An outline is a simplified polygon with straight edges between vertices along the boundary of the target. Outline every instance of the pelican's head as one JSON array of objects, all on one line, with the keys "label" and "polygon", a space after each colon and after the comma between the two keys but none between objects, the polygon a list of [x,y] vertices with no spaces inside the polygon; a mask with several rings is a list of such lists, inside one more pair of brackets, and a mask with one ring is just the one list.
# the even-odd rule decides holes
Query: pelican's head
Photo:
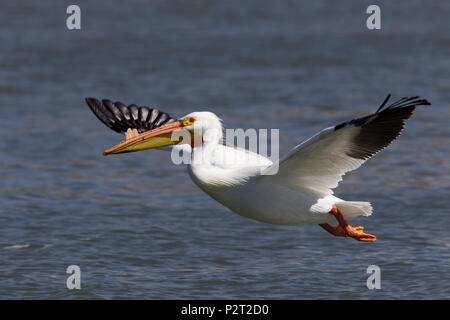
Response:
[{"label": "pelican's head", "polygon": [[[201,138],[200,142],[206,142],[219,141],[222,137],[222,128],[221,121],[214,113],[205,111],[203,112],[194,112],[187,115],[182,118],[184,128],[190,132],[192,138],[197,140]],[[198,145],[198,141],[196,141],[195,145]]]},{"label": "pelican's head", "polygon": [[193,112],[175,121],[134,136],[128,139],[116,146],[104,152],[105,155],[139,151],[156,148],[180,144],[190,144],[193,148],[200,144],[210,142],[219,142],[222,137],[222,127],[220,119],[213,112]]}]

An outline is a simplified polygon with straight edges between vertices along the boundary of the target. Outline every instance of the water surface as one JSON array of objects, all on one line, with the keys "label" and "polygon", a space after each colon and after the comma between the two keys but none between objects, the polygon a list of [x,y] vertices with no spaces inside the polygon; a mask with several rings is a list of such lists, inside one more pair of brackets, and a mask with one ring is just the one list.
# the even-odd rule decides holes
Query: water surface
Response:
[{"label": "water surface", "polygon": [[[28,2],[3,1],[0,5],[0,103],[1,107],[0,146],[0,297],[8,299],[110,299],[227,298],[318,299],[397,299],[450,298],[449,279],[450,246],[449,225],[449,166],[450,37],[449,29],[450,3],[446,1],[395,3],[382,1],[382,31],[368,31],[365,25],[367,1],[354,2],[230,1],[149,2],[135,1],[109,1],[107,6],[91,1],[78,1],[82,11],[82,31],[68,31],[65,26],[67,2],[42,1]],[[360,243],[352,239],[334,238],[315,225],[287,227],[264,224],[237,216],[202,193],[191,181],[183,167],[172,165],[167,152],[151,151],[104,158],[101,152],[123,139],[99,123],[82,100],[88,96],[156,106],[178,117],[196,110],[209,110],[219,115],[227,128],[279,128],[282,152],[324,128],[375,110],[389,92],[396,98],[418,94],[432,101],[433,107],[418,109],[400,139],[357,171],[347,175],[335,193],[343,199],[373,202],[374,215],[353,221],[378,237],[376,244]],[[66,289],[66,267],[75,263],[82,271],[82,291]],[[382,271],[382,290],[368,290],[366,268],[375,263]]]}]

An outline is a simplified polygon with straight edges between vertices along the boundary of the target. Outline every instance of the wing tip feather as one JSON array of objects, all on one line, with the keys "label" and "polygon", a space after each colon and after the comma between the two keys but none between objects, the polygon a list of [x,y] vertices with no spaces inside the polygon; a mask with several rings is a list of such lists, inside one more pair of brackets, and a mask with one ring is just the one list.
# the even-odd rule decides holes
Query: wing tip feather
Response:
[{"label": "wing tip feather", "polygon": [[[168,113],[147,107],[139,107],[134,104],[126,105],[119,101],[113,102],[108,99],[102,99],[101,101],[92,97],[85,97],[85,101],[91,110],[97,117],[102,122],[111,129],[119,133],[126,132],[129,128],[133,129],[137,129],[139,133],[144,132],[170,122],[176,121],[176,119],[172,117]],[[149,116],[153,113],[153,117]]]}]

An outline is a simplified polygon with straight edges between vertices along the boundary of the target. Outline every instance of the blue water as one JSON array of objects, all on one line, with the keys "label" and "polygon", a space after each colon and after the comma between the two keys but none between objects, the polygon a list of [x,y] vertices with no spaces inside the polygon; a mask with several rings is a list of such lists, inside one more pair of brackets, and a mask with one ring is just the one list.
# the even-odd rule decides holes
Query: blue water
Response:
[{"label": "blue water", "polygon": [[[367,1],[305,1],[200,1],[178,2],[133,0],[108,2],[76,1],[82,12],[82,30],[68,31],[65,24],[68,2],[42,1],[3,1],[0,5],[0,138],[0,299],[109,299],[228,298],[315,299],[450,299],[449,170],[450,34],[449,29],[450,3],[446,1],[408,1],[408,7],[398,2],[378,1],[382,11],[382,30],[370,31],[365,27]],[[279,128],[282,152],[324,128],[374,111],[389,92],[397,99],[411,94],[425,97],[434,105],[417,109],[401,138],[358,170],[347,175],[335,193],[340,198],[372,202],[374,215],[353,221],[378,237],[374,244],[333,237],[315,225],[287,227],[264,224],[238,216],[205,195],[192,183],[184,167],[172,165],[167,152],[151,151],[107,157],[100,154],[123,138],[100,124],[82,100],[90,96],[159,107],[177,118],[193,111],[209,110],[220,116],[227,128]],[[77,264],[81,269],[81,290],[66,289],[66,267]],[[375,264],[381,268],[381,290],[366,289],[367,266]]]}]

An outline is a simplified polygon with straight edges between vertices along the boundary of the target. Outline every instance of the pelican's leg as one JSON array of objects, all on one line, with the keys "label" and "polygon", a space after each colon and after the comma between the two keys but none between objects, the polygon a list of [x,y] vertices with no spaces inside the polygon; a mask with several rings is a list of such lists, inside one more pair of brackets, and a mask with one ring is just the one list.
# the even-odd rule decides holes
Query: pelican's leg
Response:
[{"label": "pelican's leg", "polygon": [[348,236],[353,238],[359,241],[372,242],[376,241],[376,237],[373,235],[364,233],[363,230],[364,228],[361,226],[355,227],[351,227],[344,218],[342,214],[334,204],[332,209],[329,213],[335,216],[339,224],[336,228],[328,224],[318,224],[323,228],[332,234],[336,236]]},{"label": "pelican's leg", "polygon": [[347,234],[343,228],[339,225],[335,227],[331,226],[331,225],[327,223],[325,224],[319,224],[321,227],[333,235],[336,236],[346,237],[347,235]]}]

